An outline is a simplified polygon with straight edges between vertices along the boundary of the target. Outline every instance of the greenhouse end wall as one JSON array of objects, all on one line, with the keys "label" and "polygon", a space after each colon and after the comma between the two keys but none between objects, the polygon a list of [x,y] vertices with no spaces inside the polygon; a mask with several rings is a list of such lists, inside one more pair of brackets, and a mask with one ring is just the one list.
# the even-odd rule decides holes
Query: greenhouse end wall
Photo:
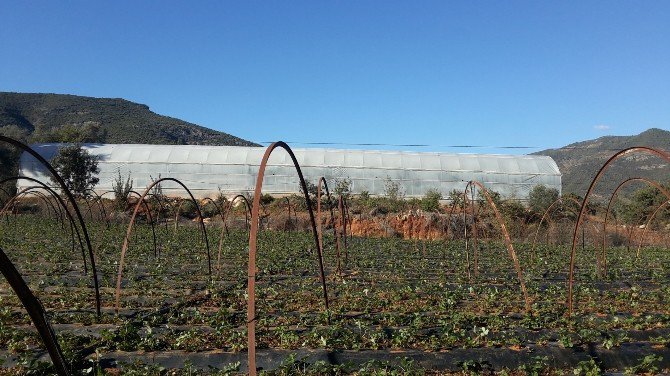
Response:
[{"label": "greenhouse end wall", "polygon": [[[498,192],[505,198],[527,199],[530,189],[539,184],[561,191],[561,174],[555,162],[549,156],[466,154],[329,149],[293,149],[306,180],[316,183],[323,175],[333,190],[337,181],[349,179],[354,195],[366,191],[372,195],[384,195],[388,181],[398,184],[406,197],[420,197],[433,188],[445,195],[454,190],[462,191],[469,180],[477,180],[490,190]],[[84,148],[99,158],[100,180],[95,189],[98,193],[110,191],[120,172],[123,177],[131,176],[136,191],[141,191],[159,177],[169,177],[181,180],[198,198],[213,197],[220,192],[226,195],[253,192],[259,166],[266,148],[229,146],[85,144]],[[278,149],[270,156],[262,192],[277,195],[299,193],[299,181],[290,156],[282,149]],[[32,156],[24,152],[20,161],[20,174],[49,182],[48,173]],[[31,147],[48,160],[53,158],[62,144],[38,144]],[[182,196],[186,195],[175,183],[166,182],[162,187],[167,195]],[[19,180],[19,190],[32,183]]]}]

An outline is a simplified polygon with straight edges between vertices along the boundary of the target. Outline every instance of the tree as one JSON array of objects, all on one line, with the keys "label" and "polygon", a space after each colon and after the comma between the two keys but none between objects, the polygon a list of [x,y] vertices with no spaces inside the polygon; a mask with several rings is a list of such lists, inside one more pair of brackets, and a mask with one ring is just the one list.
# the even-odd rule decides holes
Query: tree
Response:
[{"label": "tree", "polygon": [[98,183],[99,179],[96,175],[100,172],[98,165],[98,158],[89,153],[78,144],[65,146],[61,148],[56,156],[52,159],[51,163],[61,177],[72,194],[82,197],[86,196],[87,190],[92,188]]},{"label": "tree", "polygon": [[557,189],[553,188],[549,188],[543,185],[535,185],[531,190],[529,194],[529,206],[531,210],[541,216],[551,204],[559,198],[559,193]]}]

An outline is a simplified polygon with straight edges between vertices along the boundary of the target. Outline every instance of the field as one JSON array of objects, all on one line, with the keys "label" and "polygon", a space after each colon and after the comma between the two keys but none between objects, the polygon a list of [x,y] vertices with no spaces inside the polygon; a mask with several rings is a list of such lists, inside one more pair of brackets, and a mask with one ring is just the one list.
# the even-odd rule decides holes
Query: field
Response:
[{"label": "field", "polygon": [[[566,307],[570,244],[547,244],[540,240],[534,250],[528,236],[514,242],[530,303],[527,309],[514,266],[501,236],[478,239],[478,268],[474,270],[472,239],[433,240],[347,236],[347,256],[338,272],[332,228],[324,230],[324,261],[330,309],[325,311],[313,236],[309,231],[283,231],[263,229],[259,232],[256,280],[256,332],[257,366],[262,374],[356,374],[363,375],[466,374],[551,375],[619,373],[658,373],[670,367],[670,255],[664,247],[644,246],[638,258],[634,248],[608,246],[606,276],[598,272],[596,257],[600,250],[590,238],[578,247],[575,265],[574,312],[570,316]],[[114,306],[120,249],[127,229],[127,216],[118,216],[108,225],[93,215],[86,218],[99,273],[102,313],[97,317],[90,273],[86,276],[80,245],[73,246],[70,231],[44,209],[40,212],[9,215],[0,228],[2,247],[44,306],[67,361],[79,374],[235,374],[247,372],[247,271],[249,235],[240,220],[232,220],[221,244],[220,268],[217,261],[221,222],[211,221],[207,226],[213,270],[209,276],[206,249],[197,225],[191,221],[156,223],[155,231],[159,253],[154,255],[152,228],[144,220],[136,223],[126,255],[118,315]],[[39,374],[51,370],[49,358],[24,308],[4,279],[0,285],[0,374]]]}]

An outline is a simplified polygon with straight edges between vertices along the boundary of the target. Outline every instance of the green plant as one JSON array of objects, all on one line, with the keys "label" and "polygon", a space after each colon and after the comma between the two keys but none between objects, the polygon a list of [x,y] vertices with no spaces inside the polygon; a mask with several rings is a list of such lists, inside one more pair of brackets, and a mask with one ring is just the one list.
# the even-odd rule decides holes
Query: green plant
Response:
[{"label": "green plant", "polygon": [[350,198],[351,192],[352,181],[348,178],[345,178],[341,179],[336,179],[335,182],[335,187],[333,191],[335,195],[340,196],[348,200]]},{"label": "green plant", "polygon": [[542,216],[548,207],[559,198],[559,193],[557,189],[553,188],[549,188],[543,185],[535,185],[531,190],[529,194],[529,206],[531,210],[540,216]]},{"label": "green plant", "polygon": [[268,205],[272,203],[275,199],[271,194],[262,194],[260,200],[261,204],[264,205]]},{"label": "green plant", "polygon": [[129,195],[133,188],[133,181],[130,172],[124,182],[120,169],[117,169],[117,176],[114,180],[112,188],[114,193],[114,206],[116,210],[125,210],[127,206],[127,199]]},{"label": "green plant", "polygon": [[430,212],[435,212],[439,211],[440,207],[440,201],[443,197],[441,193],[436,189],[429,189],[425,194],[423,198],[421,199],[420,204],[422,210]]},{"label": "green plant", "polygon": [[573,369],[573,374],[577,376],[598,376],[603,373],[600,367],[595,360],[592,358],[587,361],[581,361],[578,363],[577,368]]},{"label": "green plant", "polygon": [[541,376],[548,366],[548,362],[549,358],[546,356],[536,356],[532,358],[532,361],[519,367],[519,371],[520,370],[531,376]]},{"label": "green plant", "polygon": [[402,187],[399,183],[394,181],[387,177],[385,184],[384,194],[388,199],[392,201],[396,201],[404,199],[404,191]]},{"label": "green plant", "polygon": [[627,375],[634,375],[648,373],[653,374],[657,374],[659,370],[658,364],[663,358],[661,355],[651,354],[646,356],[641,360],[639,364],[625,369],[624,374]]},{"label": "green plant", "polygon": [[[91,155],[86,149],[85,151],[79,144],[65,146],[61,148],[51,162],[52,165],[64,181],[66,186],[72,194],[81,197],[87,196],[87,190],[92,188],[99,182],[99,178],[96,176],[100,171],[98,167],[98,157]],[[52,181],[57,184],[53,176]]]}]

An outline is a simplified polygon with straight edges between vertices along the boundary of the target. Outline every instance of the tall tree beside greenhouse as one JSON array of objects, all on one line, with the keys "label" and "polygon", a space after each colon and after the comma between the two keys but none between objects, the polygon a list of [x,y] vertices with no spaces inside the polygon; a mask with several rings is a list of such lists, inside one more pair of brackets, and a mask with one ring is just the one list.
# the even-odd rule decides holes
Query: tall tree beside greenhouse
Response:
[{"label": "tall tree beside greenhouse", "polygon": [[67,187],[74,195],[82,197],[86,195],[88,189],[92,189],[100,180],[96,175],[100,172],[98,166],[98,158],[90,154],[79,145],[69,145],[60,149],[58,153],[51,161],[52,165],[63,179]]}]

